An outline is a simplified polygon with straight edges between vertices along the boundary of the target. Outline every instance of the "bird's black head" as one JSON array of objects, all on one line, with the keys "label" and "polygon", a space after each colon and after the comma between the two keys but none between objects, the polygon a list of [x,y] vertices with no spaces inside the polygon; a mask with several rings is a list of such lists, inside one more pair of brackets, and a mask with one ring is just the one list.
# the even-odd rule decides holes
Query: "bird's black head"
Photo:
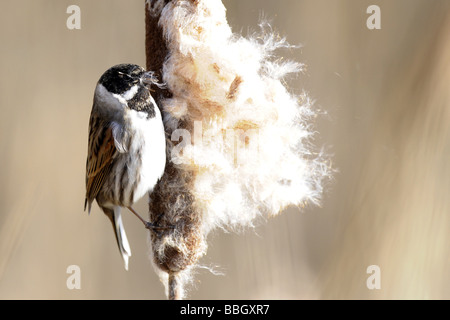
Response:
[{"label": "bird's black head", "polygon": [[119,64],[108,69],[101,77],[99,83],[111,94],[121,96],[126,101],[129,108],[138,111],[143,111],[147,113],[148,117],[152,117],[156,114],[154,109],[156,106],[150,92],[150,86],[155,80],[152,72],[147,72],[140,66],[132,64]]},{"label": "bird's black head", "polygon": [[145,70],[141,67],[137,65],[131,64],[119,64],[108,69],[100,78],[99,83],[103,85],[110,93],[122,95],[131,89],[134,85],[141,85],[141,77],[145,74]]}]

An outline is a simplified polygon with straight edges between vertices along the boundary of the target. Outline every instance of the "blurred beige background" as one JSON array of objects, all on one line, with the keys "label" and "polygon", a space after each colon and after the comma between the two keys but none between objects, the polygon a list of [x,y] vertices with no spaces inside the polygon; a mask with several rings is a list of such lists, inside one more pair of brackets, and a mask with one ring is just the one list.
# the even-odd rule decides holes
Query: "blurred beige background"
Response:
[{"label": "blurred beige background", "polygon": [[[189,297],[195,299],[450,299],[450,2],[446,0],[353,1],[297,0],[224,0],[232,30],[246,34],[255,31],[261,16],[271,19],[274,29],[294,44],[302,44],[304,48],[281,53],[308,65],[306,74],[287,80],[293,91],[307,90],[327,116],[319,119],[317,145],[325,144],[334,155],[334,166],[340,170],[326,194],[321,208],[309,208],[302,212],[292,209],[244,234],[226,234],[218,230],[210,237],[208,254],[201,262],[207,266],[218,265],[224,276],[214,276],[205,270],[199,269]],[[84,1],[28,0],[24,1],[2,0],[0,14],[1,57],[0,62],[0,160],[0,299],[165,299],[163,289],[147,257],[147,234],[138,220],[126,213],[125,223],[133,254],[128,273],[124,269],[109,222],[95,205],[90,217],[83,211],[85,163],[87,148],[87,128],[95,84],[102,73],[115,63],[130,62],[145,65],[143,1],[108,0]],[[381,6],[382,29],[371,31],[366,28],[366,9],[371,3]],[[71,3],[81,6],[81,30],[68,30],[66,9]],[[68,290],[66,268],[73,264],[81,267],[81,290]],[[381,290],[369,290],[366,286],[368,265],[379,265],[381,272]],[[148,211],[145,199],[136,208],[140,213]]]}]

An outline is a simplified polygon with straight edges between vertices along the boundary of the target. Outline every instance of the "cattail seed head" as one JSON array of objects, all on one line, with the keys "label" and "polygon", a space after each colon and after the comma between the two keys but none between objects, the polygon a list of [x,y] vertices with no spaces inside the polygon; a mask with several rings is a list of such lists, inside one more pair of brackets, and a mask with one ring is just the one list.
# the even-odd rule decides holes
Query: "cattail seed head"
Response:
[{"label": "cattail seed head", "polygon": [[[323,182],[329,177],[331,171],[325,155],[315,152],[311,143],[312,135],[311,122],[316,115],[310,99],[304,94],[297,96],[289,92],[282,81],[285,75],[301,71],[302,64],[284,61],[275,57],[276,49],[291,47],[284,38],[275,35],[270,28],[263,29],[260,36],[246,38],[233,34],[226,20],[226,10],[220,0],[174,1],[150,1],[149,9],[159,8],[150,15],[157,18],[168,52],[161,67],[163,80],[170,94],[160,101],[163,110],[166,131],[168,135],[168,161],[165,174],[151,195],[150,202],[151,221],[160,225],[172,225],[176,228],[151,235],[153,261],[158,269],[173,275],[187,274],[207,250],[206,238],[209,232],[217,227],[228,230],[250,227],[258,217],[276,215],[289,206],[302,206],[306,203],[320,204]],[[183,149],[179,150],[179,133],[175,141],[171,141],[172,134],[181,128],[190,134],[183,135]]]}]

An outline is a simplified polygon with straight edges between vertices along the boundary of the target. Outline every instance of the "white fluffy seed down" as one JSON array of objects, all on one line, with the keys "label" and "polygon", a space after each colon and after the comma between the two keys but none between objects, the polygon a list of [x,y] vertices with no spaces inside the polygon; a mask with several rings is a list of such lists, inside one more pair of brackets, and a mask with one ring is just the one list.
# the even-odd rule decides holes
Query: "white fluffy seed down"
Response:
[{"label": "white fluffy seed down", "polygon": [[215,227],[229,228],[251,226],[255,218],[261,215],[276,215],[289,205],[299,206],[309,203],[318,204],[321,197],[323,180],[329,176],[330,170],[322,155],[314,153],[309,142],[313,133],[310,128],[310,120],[316,115],[306,95],[297,96],[288,92],[281,80],[286,74],[300,71],[303,65],[292,62],[281,62],[274,57],[274,50],[290,46],[270,30],[255,38],[246,38],[233,34],[226,20],[226,10],[220,0],[202,0],[198,1],[173,1],[162,10],[160,22],[169,47],[170,55],[163,68],[164,80],[174,97],[165,101],[163,107],[166,114],[165,122],[171,132],[177,129],[178,120],[189,120],[197,128],[201,127],[201,132],[191,132],[193,148],[185,147],[183,153],[176,155],[180,170],[195,170],[194,196],[196,208],[203,213],[203,226],[205,234]]},{"label": "white fluffy seed down", "polygon": [[[312,121],[317,115],[307,94],[296,95],[287,91],[283,78],[288,74],[301,71],[302,64],[284,61],[275,55],[276,49],[292,47],[283,39],[275,35],[267,24],[262,24],[262,34],[247,38],[233,33],[226,20],[226,10],[220,0],[172,0],[166,4],[164,0],[154,0],[149,8],[152,16],[160,16],[159,23],[162,29],[169,53],[163,66],[163,81],[172,94],[172,98],[161,101],[166,132],[172,135],[173,145],[168,147],[167,154],[180,173],[180,177],[166,182],[165,188],[171,191],[187,188],[194,199],[191,209],[184,201],[173,203],[168,210],[170,216],[192,209],[201,216],[200,228],[193,230],[196,239],[201,239],[194,252],[195,260],[176,275],[182,283],[186,284],[198,258],[205,254],[207,249],[206,237],[212,229],[238,230],[253,226],[257,218],[276,215],[289,206],[303,206],[309,203],[319,205],[324,183],[331,175],[332,170],[325,155],[315,151],[311,143],[313,135]],[[164,256],[166,248],[175,248],[185,257],[192,257],[181,234],[174,233],[152,243],[152,255]],[[167,287],[167,274],[154,265],[156,270]],[[193,177],[193,182],[180,187],[185,181],[183,177]]]}]

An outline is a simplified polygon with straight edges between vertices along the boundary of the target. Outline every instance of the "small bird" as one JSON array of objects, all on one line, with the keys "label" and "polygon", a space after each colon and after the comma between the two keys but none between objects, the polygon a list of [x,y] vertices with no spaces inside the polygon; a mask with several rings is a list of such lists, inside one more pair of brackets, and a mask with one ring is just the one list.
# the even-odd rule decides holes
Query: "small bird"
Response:
[{"label": "small bird", "polygon": [[92,203],[95,199],[99,206],[112,222],[117,242],[125,264],[125,269],[128,270],[128,262],[131,252],[121,217],[121,208],[126,207],[141,220],[147,229],[158,228],[151,223],[147,222],[132,209],[132,205],[147,193],[152,191],[154,187],[163,174],[166,161],[166,145],[164,128],[160,111],[151,94],[150,85],[158,83],[151,72],[146,72],[142,67],[132,64],[120,64],[110,68],[100,77],[95,90],[92,110],[90,116],[88,150],[86,169],[86,194],[84,211],[87,207],[90,214]]}]

